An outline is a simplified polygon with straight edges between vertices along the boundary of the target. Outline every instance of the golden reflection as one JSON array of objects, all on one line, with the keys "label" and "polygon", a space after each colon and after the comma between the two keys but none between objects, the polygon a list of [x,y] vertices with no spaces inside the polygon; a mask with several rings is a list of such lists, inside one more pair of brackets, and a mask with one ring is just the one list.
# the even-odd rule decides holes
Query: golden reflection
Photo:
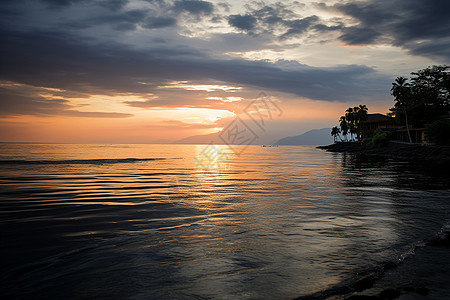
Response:
[{"label": "golden reflection", "polygon": [[203,172],[205,171],[210,172],[218,172],[230,169],[230,159],[233,154],[229,152],[228,146],[224,145],[219,145],[209,144],[207,145],[200,145],[196,146],[196,163],[197,161],[196,170]]}]

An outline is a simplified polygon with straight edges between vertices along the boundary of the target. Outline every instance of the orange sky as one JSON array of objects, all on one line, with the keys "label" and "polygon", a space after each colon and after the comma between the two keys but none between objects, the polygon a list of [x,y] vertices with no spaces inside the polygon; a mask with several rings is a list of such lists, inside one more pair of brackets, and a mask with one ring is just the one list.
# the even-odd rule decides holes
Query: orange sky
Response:
[{"label": "orange sky", "polygon": [[[377,1],[329,1],[322,3],[313,0],[248,2],[215,0],[181,1],[149,1],[127,0],[108,5],[105,1],[35,1],[2,1],[0,9],[15,17],[2,18],[0,69],[0,142],[103,143],[151,143],[175,141],[194,135],[204,135],[218,132],[238,116],[251,124],[245,109],[263,92],[278,106],[282,113],[267,121],[267,126],[259,134],[259,143],[269,143],[287,136],[298,135],[312,129],[328,128],[337,125],[339,118],[347,108],[365,104],[371,113],[386,113],[393,104],[390,88],[396,76],[406,76],[429,65],[448,63],[448,38],[440,28],[447,28],[448,18],[437,19],[432,13],[435,3],[422,3],[423,7],[408,6],[402,1],[370,4]],[[408,13],[399,14],[392,18],[390,14],[407,9]],[[431,19],[436,26],[426,26]]]},{"label": "orange sky", "polygon": [[[104,112],[113,111],[129,114],[130,116],[117,118],[80,116],[48,115],[43,114],[38,116],[24,115],[13,116],[0,119],[0,125],[2,129],[0,133],[0,140],[4,142],[38,142],[61,143],[148,143],[170,141],[175,141],[190,136],[208,134],[220,131],[238,114],[243,120],[250,120],[244,112],[244,104],[248,103],[243,97],[241,101],[245,103],[231,103],[222,109],[210,108],[193,108],[179,107],[160,109],[133,108],[123,104],[128,99],[123,96],[112,97],[95,95],[89,98],[90,103],[94,104],[80,107],[80,111],[100,111]],[[283,115],[273,119],[272,124],[280,122],[292,125],[282,130],[276,126],[272,132],[280,138],[290,135],[300,134],[323,124],[322,127],[336,125],[339,117],[348,106],[358,105],[360,103],[349,103],[303,100],[284,94],[284,98],[271,97],[278,103]],[[386,112],[386,106],[381,105],[368,112]],[[77,102],[82,102],[79,98],[72,102],[75,107]],[[302,124],[297,128],[296,123]]]}]

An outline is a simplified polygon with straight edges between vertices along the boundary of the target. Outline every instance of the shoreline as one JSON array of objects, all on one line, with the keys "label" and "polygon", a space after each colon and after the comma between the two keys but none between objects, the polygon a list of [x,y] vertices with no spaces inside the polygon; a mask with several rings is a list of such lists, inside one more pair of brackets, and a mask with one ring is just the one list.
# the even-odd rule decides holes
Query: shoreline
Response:
[{"label": "shoreline", "polygon": [[417,163],[428,167],[432,167],[450,174],[450,146],[442,146],[427,144],[412,144],[393,141],[389,141],[384,147],[369,149],[365,149],[364,146],[359,143],[353,142],[340,142],[324,146],[317,146],[316,148],[325,150],[329,152],[348,153],[352,153],[361,158],[368,158],[391,159],[413,163]]},{"label": "shoreline", "polygon": [[450,274],[446,268],[450,260],[450,256],[448,250],[450,246],[450,232],[448,227],[445,225],[441,232],[435,237],[427,241],[422,245],[416,245],[413,251],[403,260],[396,265],[389,268],[385,268],[384,272],[377,278],[370,277],[365,279],[364,284],[360,284],[359,290],[355,287],[355,291],[343,297],[348,300],[369,299],[442,299],[446,297],[450,291],[447,283],[450,278]]},{"label": "shoreline", "polygon": [[371,299],[376,300],[399,299],[444,299],[450,292],[450,288],[447,283],[450,278],[450,273],[446,267],[450,261],[450,227],[447,223],[436,236],[415,245],[412,251],[396,262],[387,262],[379,268],[369,271],[358,279],[350,280],[341,284],[316,293],[295,298],[292,300],[317,300],[321,299],[336,300],[360,300]]},{"label": "shoreline", "polygon": [[[450,278],[450,273],[442,266],[448,265],[450,258],[448,250],[450,246],[450,228],[448,223],[437,237],[427,241],[421,246],[416,246],[412,254],[396,265],[387,265],[377,274],[372,274],[354,282],[352,286],[337,292],[326,294],[321,293],[307,297],[299,297],[298,300],[309,299],[347,299],[351,300],[368,299],[441,299],[450,292],[449,288],[446,284]],[[448,178],[450,174],[450,146],[441,146],[426,144],[412,144],[390,141],[384,147],[373,149],[365,149],[361,144],[354,142],[345,142],[315,147],[330,152],[349,154],[360,160],[373,160],[401,161],[418,166],[426,172],[432,172]]]}]

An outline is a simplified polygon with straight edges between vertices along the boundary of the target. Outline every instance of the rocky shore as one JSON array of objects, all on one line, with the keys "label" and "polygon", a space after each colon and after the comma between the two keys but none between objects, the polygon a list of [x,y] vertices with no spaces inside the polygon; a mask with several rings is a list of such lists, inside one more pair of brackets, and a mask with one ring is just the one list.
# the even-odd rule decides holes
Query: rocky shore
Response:
[{"label": "rocky shore", "polygon": [[316,300],[323,299],[334,300],[338,299],[349,300],[381,300],[400,299],[404,300],[409,299],[428,299],[430,300],[447,299],[450,292],[450,287],[448,283],[450,279],[450,275],[447,267],[450,262],[450,228],[447,226],[435,237],[427,241],[422,245],[416,246],[413,252],[402,261],[396,263],[388,263],[381,269],[360,279],[346,285],[332,288],[326,291],[320,291],[311,295],[299,297],[293,300]]},{"label": "rocky shore", "polygon": [[384,300],[387,299],[443,299],[448,298],[450,290],[448,283],[450,279],[450,275],[446,267],[450,261],[450,256],[448,251],[450,246],[450,231],[443,231],[441,235],[427,242],[424,246],[416,247],[414,254],[396,267],[388,269],[379,280],[372,278],[366,278],[364,284],[360,284],[359,291],[356,286],[359,282],[354,283],[356,292],[343,298],[347,300],[374,299]]},{"label": "rocky shore", "polygon": [[339,152],[354,153],[359,156],[364,157],[373,157],[391,159],[402,161],[406,161],[423,164],[424,165],[437,168],[444,171],[449,172],[450,168],[450,146],[441,146],[426,144],[412,144],[390,141],[384,147],[373,149],[365,149],[361,144],[354,142],[345,142],[337,143],[326,146],[318,146],[317,148],[332,152]]}]

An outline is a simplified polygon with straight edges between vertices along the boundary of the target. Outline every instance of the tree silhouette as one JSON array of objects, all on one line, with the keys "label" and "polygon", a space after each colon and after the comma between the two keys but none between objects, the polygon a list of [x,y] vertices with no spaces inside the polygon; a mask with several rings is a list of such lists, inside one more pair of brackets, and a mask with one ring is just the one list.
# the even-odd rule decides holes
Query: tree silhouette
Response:
[{"label": "tree silhouette", "polygon": [[359,106],[354,108],[355,116],[356,114],[355,120],[356,118],[357,135],[358,141],[361,141],[361,124],[362,122],[367,120],[368,116],[368,109],[366,105],[359,105]]},{"label": "tree silhouette", "polygon": [[346,110],[345,119],[347,121],[348,131],[349,131],[351,140],[353,140],[353,134],[357,133],[356,132],[355,119],[354,111],[352,107],[351,107]]},{"label": "tree silhouette", "polygon": [[343,135],[346,141],[347,141],[347,136],[349,128],[347,121],[345,117],[346,116],[341,116],[339,121],[341,132]]},{"label": "tree silhouette", "polygon": [[350,107],[348,108],[344,117],[347,123],[348,129],[350,133],[351,139],[352,140],[354,140],[354,136],[356,135],[357,140],[361,142],[361,122],[367,120],[367,113],[368,109],[366,105],[358,105],[360,106]]},{"label": "tree silhouette", "polygon": [[403,77],[398,77],[392,85],[391,93],[394,97],[394,106],[390,110],[395,117],[399,120],[405,119],[408,135],[411,143],[409,128],[409,124],[419,128],[430,124],[446,115],[450,113],[450,66],[444,65],[439,66],[432,66],[412,73],[409,82]]},{"label": "tree silhouette", "polygon": [[408,115],[414,117],[409,119],[418,126],[422,127],[424,124],[433,122],[441,116],[449,113],[450,109],[450,66],[442,66],[434,66],[412,73],[411,82],[411,98],[413,102],[413,108]]},{"label": "tree silhouette", "polygon": [[394,110],[399,111],[404,111],[406,126],[409,142],[412,143],[411,135],[410,134],[408,120],[408,116],[407,112],[408,108],[411,104],[411,90],[410,85],[407,81],[407,78],[401,77],[397,77],[395,81],[392,85],[391,92],[395,99]]},{"label": "tree silhouette", "polygon": [[335,127],[333,127],[331,131],[331,135],[333,136],[335,144],[336,142],[336,137],[339,137],[340,140],[342,141],[342,140],[339,135],[341,131],[340,130],[336,125]]}]

